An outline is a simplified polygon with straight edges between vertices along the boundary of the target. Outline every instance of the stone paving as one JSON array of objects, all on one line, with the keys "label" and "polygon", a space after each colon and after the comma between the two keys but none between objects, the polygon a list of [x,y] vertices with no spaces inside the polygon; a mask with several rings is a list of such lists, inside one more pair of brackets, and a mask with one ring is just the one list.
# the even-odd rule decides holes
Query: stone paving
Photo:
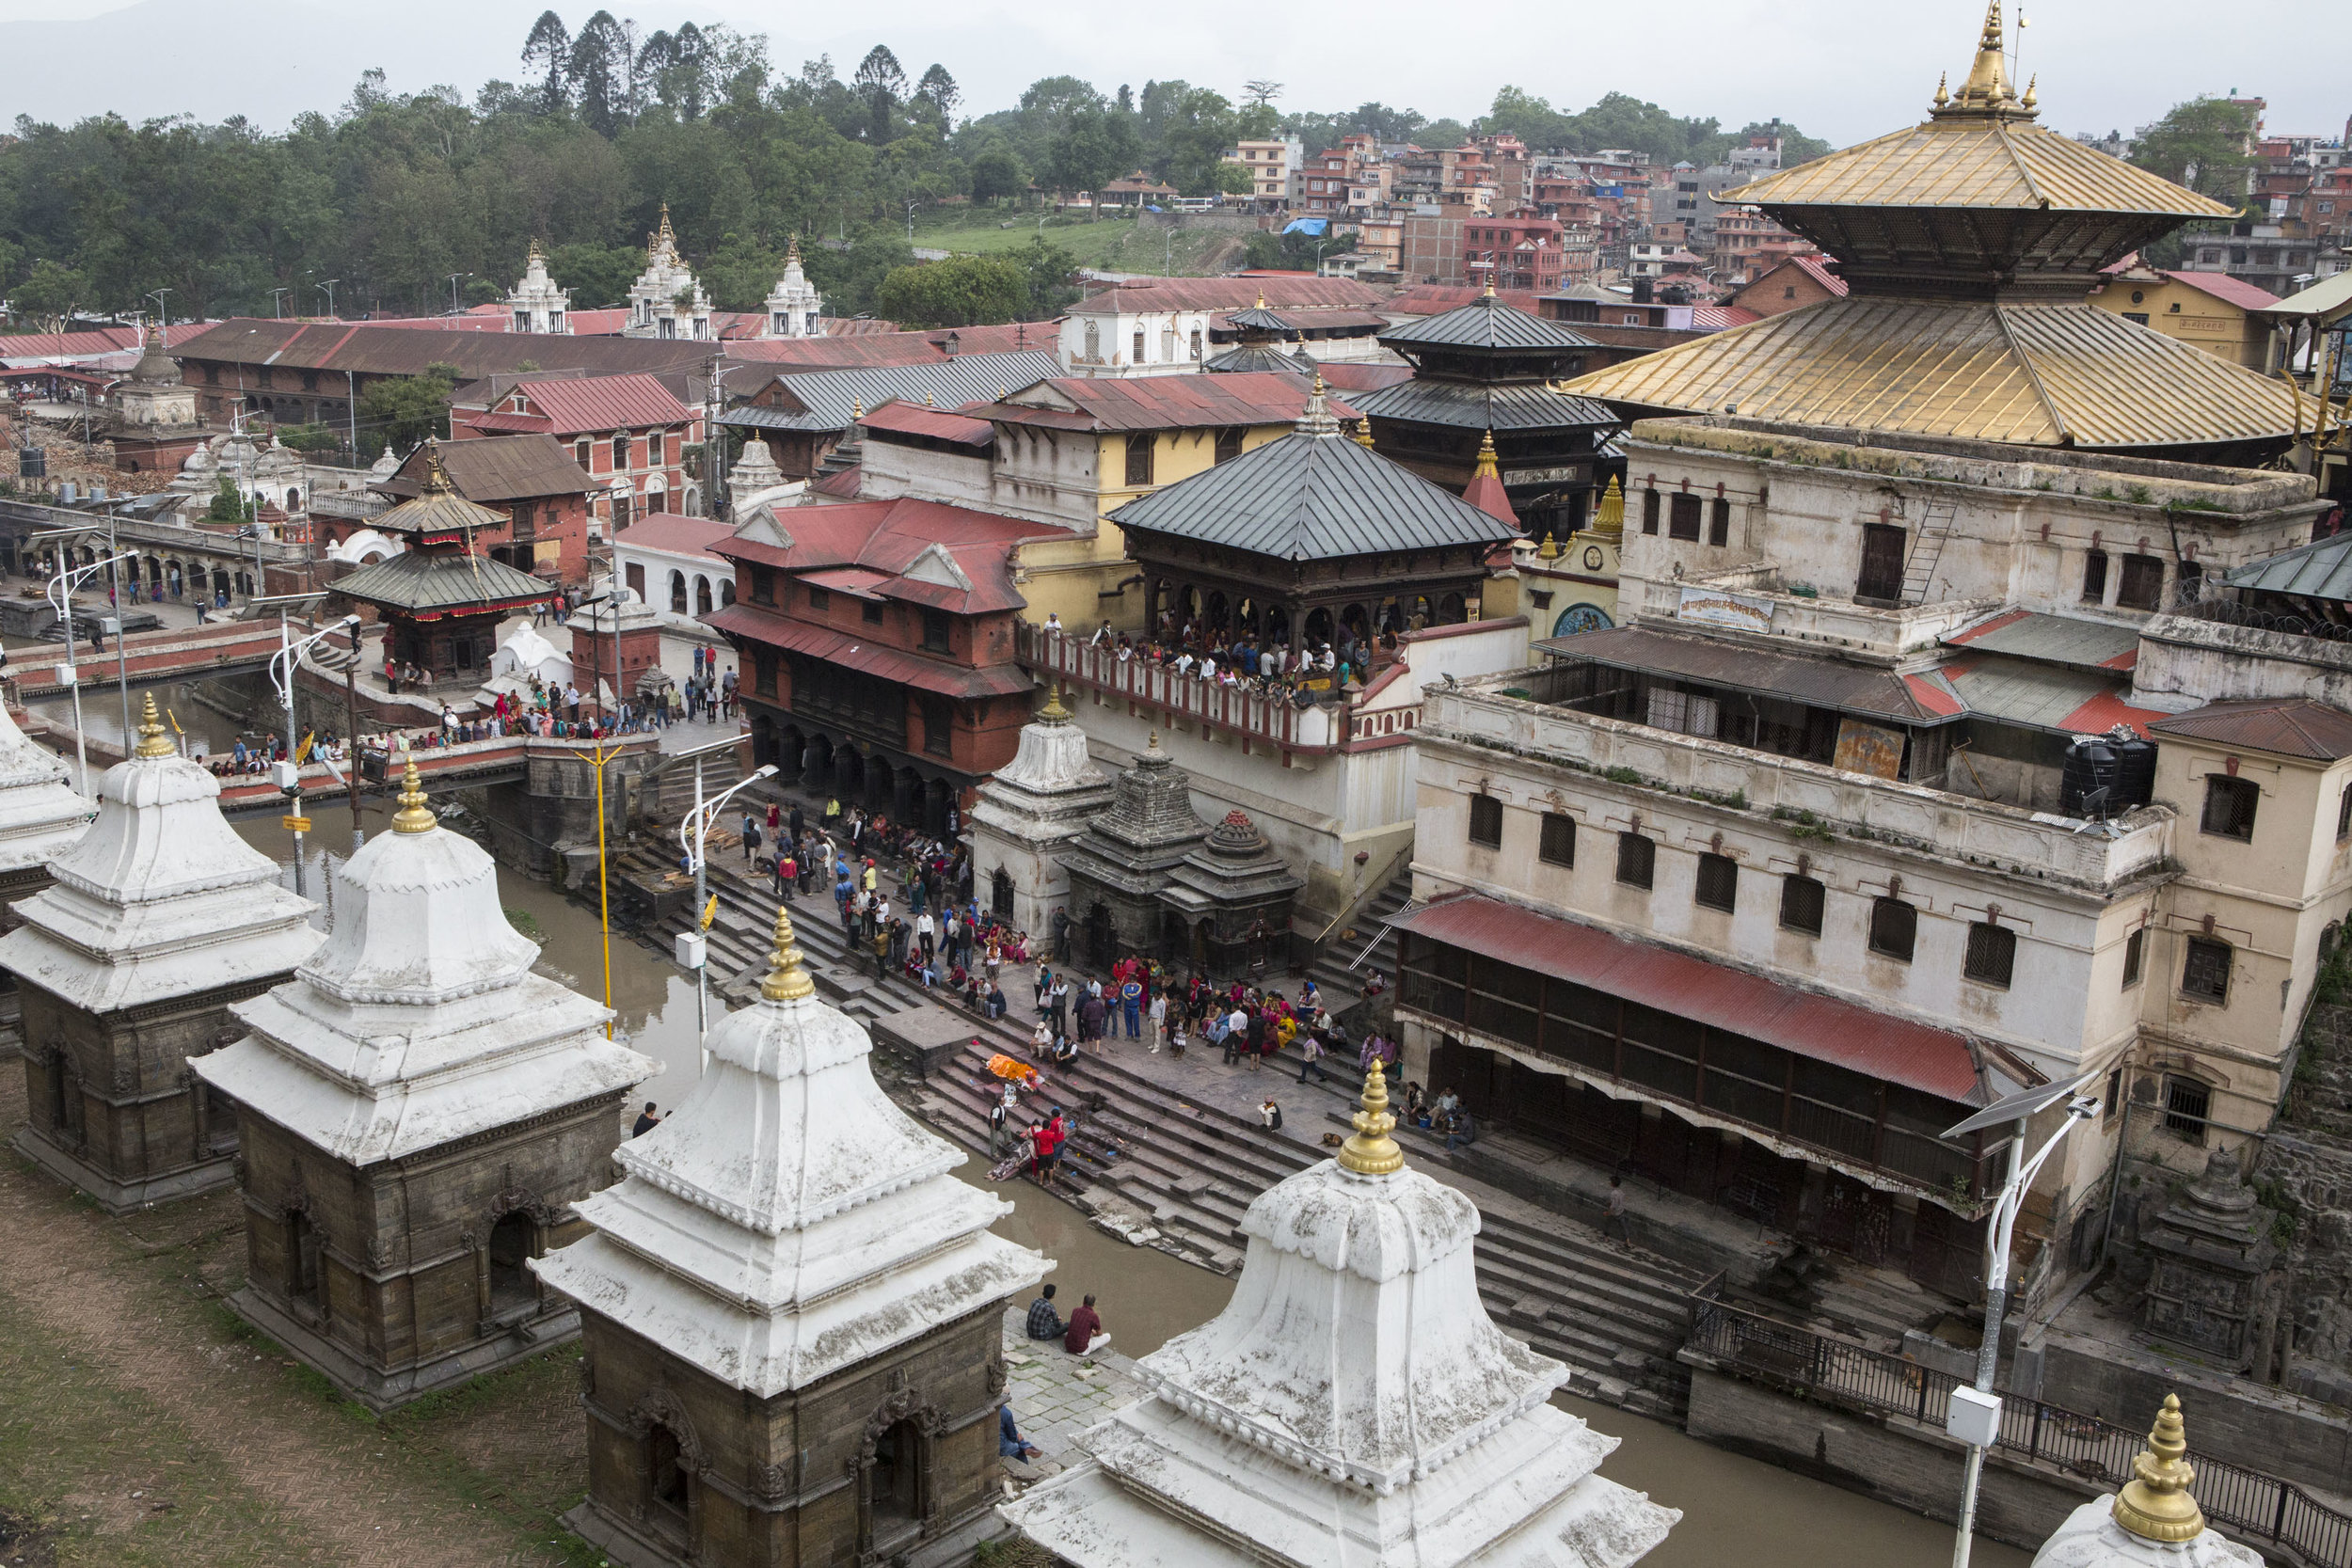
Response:
[{"label": "stone paving", "polygon": [[1007,1307],[1003,1319],[1004,1353],[1009,1373],[1008,1400],[1023,1437],[1041,1451],[1027,1465],[1006,1459],[1001,1465],[1012,1487],[1021,1488],[1060,1472],[1084,1458],[1074,1439],[1117,1409],[1142,1397],[1146,1388],[1131,1359],[1108,1348],[1088,1358],[1070,1355],[1057,1341],[1033,1341],[1025,1337],[1026,1301]]}]

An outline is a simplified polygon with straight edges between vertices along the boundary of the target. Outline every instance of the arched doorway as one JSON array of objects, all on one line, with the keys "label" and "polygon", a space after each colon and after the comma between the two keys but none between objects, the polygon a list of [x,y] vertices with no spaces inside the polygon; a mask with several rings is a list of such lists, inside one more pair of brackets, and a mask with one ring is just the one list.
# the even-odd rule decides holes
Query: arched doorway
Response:
[{"label": "arched doorway", "polygon": [[1013,918],[1015,893],[1013,880],[1007,869],[1000,864],[993,873],[991,879],[991,909],[997,918],[1009,922]]},{"label": "arched doorway", "polygon": [[777,764],[775,726],[772,718],[763,713],[754,716],[751,728],[753,754],[755,768]]},{"label": "arched doorway", "polygon": [[526,1212],[514,1211],[499,1218],[491,1227],[488,1251],[490,1299],[489,1305],[492,1317],[535,1306],[538,1298],[534,1277],[525,1264],[536,1253],[537,1228]]},{"label": "arched doorway", "polygon": [[712,612],[714,607],[710,582],[707,577],[698,574],[694,580],[694,613],[698,616],[706,616]]},{"label": "arched doorway", "polygon": [[1084,928],[1088,959],[1092,966],[1105,970],[1116,960],[1116,934],[1111,911],[1098,899],[1089,907],[1085,919]]},{"label": "arched doorway", "polygon": [[672,612],[680,615],[689,614],[689,603],[685,577],[682,571],[673,569],[669,574],[669,600]]}]

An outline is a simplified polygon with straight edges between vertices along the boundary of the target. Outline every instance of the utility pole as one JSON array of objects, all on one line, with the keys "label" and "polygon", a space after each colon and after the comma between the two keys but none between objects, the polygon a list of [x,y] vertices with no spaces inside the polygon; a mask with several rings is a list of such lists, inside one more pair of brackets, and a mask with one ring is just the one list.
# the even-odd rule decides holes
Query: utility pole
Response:
[{"label": "utility pole", "polygon": [[453,317],[460,314],[458,292],[459,280],[472,277],[474,275],[468,273],[454,273],[449,276],[452,291],[452,309],[450,313]]},{"label": "utility pole", "polygon": [[287,287],[273,287],[270,292],[273,297],[273,319],[282,319],[282,296],[290,291]]},{"label": "utility pole", "polygon": [[340,279],[326,279],[317,286],[326,295],[326,314],[331,319],[336,319],[333,292]]},{"label": "utility pole", "polygon": [[723,354],[713,357],[707,389],[703,447],[705,476],[706,515],[718,519],[727,515],[725,443],[718,419],[723,408]]},{"label": "utility pole", "polygon": [[364,845],[362,783],[359,761],[359,734],[356,687],[357,671],[365,653],[361,626],[355,622],[350,625],[351,658],[345,669],[347,717],[346,758],[352,821],[353,849],[355,853]]},{"label": "utility pole", "polygon": [[905,204],[907,218],[907,230],[909,243],[912,246],[913,237],[913,219],[919,204],[918,200],[909,199]]}]

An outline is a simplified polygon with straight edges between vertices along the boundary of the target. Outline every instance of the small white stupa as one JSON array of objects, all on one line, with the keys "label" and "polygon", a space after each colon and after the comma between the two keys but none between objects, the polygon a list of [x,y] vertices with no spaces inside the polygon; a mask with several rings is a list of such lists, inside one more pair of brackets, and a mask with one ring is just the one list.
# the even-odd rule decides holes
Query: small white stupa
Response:
[{"label": "small white stupa", "polygon": [[2185,1426],[2177,1395],[2168,1394],[2150,1435],[2149,1446],[2134,1461],[2134,1477],[2118,1494],[2084,1503],[2053,1533],[2034,1559],[2034,1568],[2262,1568],[2263,1558],[2252,1549],[2226,1539],[2209,1527],[2189,1490],[2195,1472],[2185,1458]]},{"label": "small white stupa", "polygon": [[622,332],[625,337],[707,341],[711,336],[709,298],[679,253],[666,205],[662,204],[658,230],[648,235],[646,267],[628,290],[628,316]]},{"label": "small white stupa", "polygon": [[1116,790],[1111,777],[1091,760],[1086,732],[1073,721],[1057,682],[1033,721],[1021,730],[1016,757],[980,786],[971,816],[976,882],[985,899],[1017,928],[1042,937],[1050,932],[1053,911],[1066,906],[1070,883],[1057,857],[1060,847],[1078,836],[1112,801]]},{"label": "small white stupa", "polygon": [[571,659],[528,623],[520,624],[494,652],[490,665],[493,678],[509,677],[513,682],[526,685],[532,677],[559,687],[573,679],[574,667]]},{"label": "small white stupa", "polygon": [[1406,1168],[1376,1063],[1342,1153],[1262,1193],[1244,1216],[1248,1254],[1233,1299],[1218,1317],[1139,1361],[1152,1393],[1079,1437],[1091,1456],[998,1509],[1025,1537],[1076,1568],[1622,1568],[1653,1549],[1682,1515],[1595,1473],[1617,1442],[1548,1402],[1568,1370],[1500,1333],[1479,1298],[1471,1251],[1481,1220],[1469,1197]]},{"label": "small white stupa", "polygon": [[8,905],[47,884],[49,865],[84,833],[91,819],[95,804],[69,786],[70,769],[62,759],[26,736],[0,703],[0,923],[12,923],[15,917]]},{"label": "small white stupa", "polygon": [[513,319],[513,331],[519,334],[571,334],[569,291],[558,287],[548,274],[546,257],[536,238],[529,243],[525,274],[508,296],[507,304]]},{"label": "small white stupa", "polygon": [[764,303],[767,320],[763,336],[773,338],[813,338],[821,336],[822,295],[805,277],[797,233],[789,240],[785,271]]},{"label": "small white stupa", "polygon": [[209,1106],[188,1075],[188,1062],[215,1049],[230,1027],[230,1006],[287,976],[323,940],[309,922],[315,906],[278,884],[279,865],[239,837],[218,809],[219,783],[202,765],[180,756],[165,733],[151,693],[134,755],[105,772],[95,822],[52,865],[53,886],[15,906],[22,926],[0,940],[0,962],[18,979],[33,1101],[18,1147],[54,1174],[77,1185],[114,1213],[229,1184],[237,1140],[233,1114]]}]

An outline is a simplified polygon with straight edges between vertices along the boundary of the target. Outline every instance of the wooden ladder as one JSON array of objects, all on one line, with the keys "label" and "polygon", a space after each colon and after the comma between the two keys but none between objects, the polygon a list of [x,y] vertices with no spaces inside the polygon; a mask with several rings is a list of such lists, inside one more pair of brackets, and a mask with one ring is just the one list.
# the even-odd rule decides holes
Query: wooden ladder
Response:
[{"label": "wooden ladder", "polygon": [[1928,505],[1908,559],[1900,598],[1903,604],[1925,604],[1940,560],[1941,551],[1949,536],[1956,515],[1956,503],[1948,500],[1937,500]]}]

